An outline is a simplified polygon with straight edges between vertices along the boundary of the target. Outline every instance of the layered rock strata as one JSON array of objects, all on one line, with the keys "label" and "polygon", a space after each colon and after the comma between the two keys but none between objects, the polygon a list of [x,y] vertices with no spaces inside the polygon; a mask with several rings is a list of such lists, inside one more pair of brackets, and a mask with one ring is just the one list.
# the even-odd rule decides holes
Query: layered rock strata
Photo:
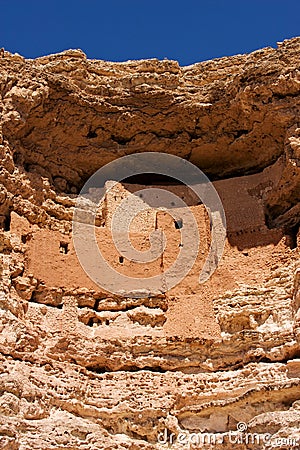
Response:
[{"label": "layered rock strata", "polygon": [[[78,49],[31,60],[5,51],[0,60],[0,152],[1,160],[0,221],[1,281],[0,304],[0,448],[7,450],[56,449],[160,449],[169,444],[174,448],[238,448],[243,449],[300,448],[300,274],[299,256],[300,136],[299,113],[300,73],[299,62],[300,38],[295,38],[257,52],[180,67],[176,61],[147,60],[118,63],[90,60]],[[142,278],[162,273],[176,260],[182,244],[180,227],[167,212],[152,210],[132,225],[131,238],[139,250],[148,250],[150,232],[161,228],[169,241],[161,258],[146,265],[137,265],[113,247],[110,229],[114,212],[121,201],[146,187],[159,187],[174,193],[186,202],[196,219],[201,237],[201,244],[194,267],[182,281],[171,289],[163,288],[158,292],[111,294],[90,279],[79,263],[72,238],[72,219],[78,194],[88,178],[99,168],[120,157],[138,152],[164,152],[179,156],[195,164],[209,176],[223,203],[227,222],[227,235],[223,257],[213,276],[205,284],[199,284],[199,274],[209,250],[211,232],[208,211],[188,188],[170,180],[147,175],[118,184],[107,193],[96,218],[96,236],[105,258],[117,272]]]}]

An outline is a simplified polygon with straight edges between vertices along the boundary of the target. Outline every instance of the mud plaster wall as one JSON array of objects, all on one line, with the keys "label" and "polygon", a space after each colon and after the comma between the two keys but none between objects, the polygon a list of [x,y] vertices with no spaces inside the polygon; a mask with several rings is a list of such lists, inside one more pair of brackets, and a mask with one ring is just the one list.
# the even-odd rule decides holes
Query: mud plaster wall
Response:
[{"label": "mud plaster wall", "polygon": [[[226,225],[230,244],[237,246],[250,247],[257,244],[257,239],[261,239],[260,245],[278,241],[283,235],[283,230],[269,230],[266,224],[261,198],[265,190],[272,189],[272,185],[276,180],[277,169],[276,165],[258,174],[214,182],[215,187],[220,196],[226,215]],[[27,248],[27,270],[37,278],[41,278],[52,286],[58,286],[62,283],[68,287],[89,287],[91,283],[82,271],[75,255],[71,236],[48,230],[37,229],[31,226],[13,212],[11,222],[11,232],[23,235],[30,234],[26,242]],[[114,188],[109,190],[104,202],[105,206],[104,221],[103,226],[96,228],[100,248],[108,262],[120,270],[139,276],[143,276],[160,271],[161,259],[153,264],[146,264],[139,268],[127,261],[125,256],[123,263],[118,262],[120,255],[114,247],[111,237],[110,229],[114,213],[125,197],[129,195],[135,198],[134,192],[148,187],[140,185],[124,185],[117,184]],[[180,242],[180,229],[176,229],[174,220],[169,214],[149,208],[147,211],[140,214],[132,222],[130,233],[133,246],[140,246],[140,250],[146,249],[149,245],[148,238],[150,233],[158,228],[164,229],[169,241],[169,245],[163,258],[168,259],[172,252],[177,253],[177,249]],[[167,189],[174,193],[186,202],[198,220],[202,242],[200,250],[207,252],[208,245],[210,240],[210,229],[206,210],[192,190],[184,186],[156,186],[161,189]],[[176,209],[176,214],[180,216],[180,209]]]},{"label": "mud plaster wall", "polygon": [[[83,299],[81,306],[95,306],[95,302],[111,296],[92,281],[82,268],[75,252],[71,234],[67,235],[59,232],[30,225],[24,218],[12,212],[11,221],[11,232],[16,233],[25,244],[26,250],[25,276],[33,278],[35,285],[25,295],[30,301],[64,305],[67,293],[76,290],[93,290],[94,299]],[[149,186],[130,184],[118,184],[107,190],[100,214],[104,219],[101,226],[96,227],[97,242],[105,260],[118,272],[130,276],[145,278],[161,274],[174,263],[179,254],[181,242],[181,230],[176,228],[174,219],[166,212],[150,209],[140,214],[132,223],[129,236],[134,247],[141,251],[149,249],[149,234],[156,229],[162,229],[167,239],[167,246],[164,253],[154,262],[139,264],[127,259],[126,254],[120,254],[115,247],[110,230],[113,216],[117,208],[128,195],[137,200],[140,190]],[[258,174],[220,181],[214,183],[224,206],[227,223],[227,246],[246,250],[254,246],[264,246],[278,243],[283,236],[283,230],[269,230],[266,225],[264,212],[261,199],[263,192],[275,183],[278,169],[275,165]],[[201,313],[197,316],[197,330],[205,335],[217,332],[218,327],[213,309],[213,301],[210,295],[205,294],[198,285],[197,277],[203,266],[210,244],[210,224],[206,210],[192,190],[185,186],[164,185],[159,188],[170,190],[185,201],[197,220],[201,240],[197,259],[193,268],[190,272],[173,291],[176,297],[181,292],[186,292],[186,298],[197,293],[197,307]],[[88,314],[82,319],[84,323],[111,323],[109,319],[92,317]],[[183,324],[191,312],[189,308],[184,308],[179,315]],[[222,282],[224,273],[214,275],[214,283]],[[76,300],[72,312],[78,317],[77,309],[78,305]],[[157,323],[163,324],[166,319],[163,314]],[[180,217],[180,208],[175,211]],[[17,287],[22,295],[22,287]],[[129,291],[128,296],[132,295]]]}]

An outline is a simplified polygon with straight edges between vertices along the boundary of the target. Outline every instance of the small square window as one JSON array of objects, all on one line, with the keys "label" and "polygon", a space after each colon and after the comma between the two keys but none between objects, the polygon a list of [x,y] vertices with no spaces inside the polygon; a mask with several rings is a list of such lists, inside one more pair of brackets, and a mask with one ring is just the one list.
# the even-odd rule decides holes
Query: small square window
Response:
[{"label": "small square window", "polygon": [[69,244],[67,242],[61,241],[60,244],[60,252],[64,254],[67,254],[69,251]]}]

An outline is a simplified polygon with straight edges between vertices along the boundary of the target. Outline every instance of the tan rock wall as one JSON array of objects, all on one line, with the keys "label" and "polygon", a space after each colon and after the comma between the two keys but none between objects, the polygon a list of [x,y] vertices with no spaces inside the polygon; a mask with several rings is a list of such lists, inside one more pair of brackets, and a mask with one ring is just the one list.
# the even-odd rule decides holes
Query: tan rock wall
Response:
[{"label": "tan rock wall", "polygon": [[[248,432],[259,434],[261,442],[241,442],[235,446],[242,449],[271,448],[263,439],[264,433],[271,433],[275,448],[299,448],[300,321],[299,314],[299,71],[299,37],[277,45],[277,49],[267,48],[253,53],[181,67],[174,61],[131,61],[120,63],[88,60],[80,50],[72,50],[30,61],[6,51],[0,61],[0,180],[0,446],[3,450],[110,449],[165,449],[162,439],[172,437],[174,450],[182,447],[176,438],[181,432],[189,442],[194,433],[212,433],[218,441],[203,448],[232,449],[231,433],[236,432],[239,422],[245,422]],[[183,157],[198,165],[212,179],[224,206],[227,223],[227,235],[223,257],[213,276],[203,284],[199,284],[199,276],[211,243],[209,212],[188,188],[170,181],[146,177],[117,185],[107,192],[96,213],[96,240],[107,262],[119,273],[142,278],[159,273],[162,283],[158,291],[135,291],[124,286],[122,293],[111,293],[94,283],[83,270],[76,255],[72,235],[72,221],[77,195],[89,176],[108,162],[121,156],[142,151],[166,152]],[[119,205],[127,198],[143,203],[138,191],[146,187],[168,190],[184,200],[196,219],[201,241],[195,264],[187,275],[170,290],[164,282],[164,272],[177,258],[182,245],[181,232],[168,212],[149,208],[131,222],[130,237],[136,250],[149,250],[149,234],[161,229],[168,240],[162,256],[146,264],[129,261],[127,248],[122,255],[112,241],[111,226]],[[122,211],[124,222],[130,212],[125,207]],[[184,210],[173,208],[179,218]]]}]

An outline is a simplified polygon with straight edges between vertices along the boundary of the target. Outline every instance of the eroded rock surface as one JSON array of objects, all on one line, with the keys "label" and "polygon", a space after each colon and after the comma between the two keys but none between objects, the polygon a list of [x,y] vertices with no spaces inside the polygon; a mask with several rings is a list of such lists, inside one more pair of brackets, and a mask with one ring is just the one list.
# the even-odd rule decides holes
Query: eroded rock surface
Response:
[{"label": "eroded rock surface", "polygon": [[[300,270],[299,259],[300,133],[299,116],[300,70],[299,63],[300,39],[296,38],[253,53],[181,67],[174,61],[147,60],[118,63],[90,60],[78,49],[31,60],[5,52],[0,61],[0,152],[1,158],[0,223],[1,281],[0,304],[0,448],[7,450],[56,449],[166,449],[165,440],[175,448],[203,448],[200,433],[208,433],[205,448],[266,449],[300,447]],[[186,202],[194,215],[202,238],[195,266],[177,286],[155,292],[112,294],[100,288],[87,276],[78,261],[72,239],[72,219],[77,196],[89,176],[108,162],[127,154],[146,151],[167,152],[187,159],[197,165],[212,179],[224,206],[227,223],[227,237],[223,257],[214,275],[204,284],[199,284],[199,272],[208,253],[211,237],[209,216],[205,208],[186,187],[148,176],[117,185],[107,193],[96,218],[96,237],[109,264],[122,274],[145,277],[163,273],[176,258],[182,244],[180,228],[167,213],[154,211],[137,219],[131,230],[133,241],[140,250],[148,249],[150,232],[163,229],[169,242],[162,257],[146,265],[137,265],[113,248],[110,232],[112,217],[119,202],[150,184],[172,191]],[[241,422],[248,427],[242,433],[236,432]]]}]

